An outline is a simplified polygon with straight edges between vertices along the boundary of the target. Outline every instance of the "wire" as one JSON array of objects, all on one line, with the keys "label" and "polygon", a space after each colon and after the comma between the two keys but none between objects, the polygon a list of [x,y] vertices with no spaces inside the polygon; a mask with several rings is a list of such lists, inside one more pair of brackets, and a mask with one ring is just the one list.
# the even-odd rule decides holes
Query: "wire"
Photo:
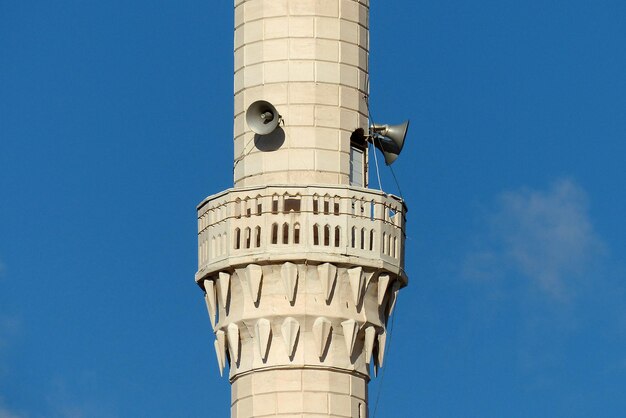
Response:
[{"label": "wire", "polygon": [[398,181],[394,171],[392,167],[390,165],[389,167],[390,169],[394,179],[400,195],[400,197],[403,201],[404,200],[403,195],[401,190],[400,185]]},{"label": "wire", "polygon": [[[369,103],[369,74],[367,75],[366,84],[367,91],[364,97],[365,101],[369,119],[372,124],[374,120],[372,114]],[[373,149],[372,152],[374,156],[377,177],[379,189],[382,193],[382,184],[380,176],[379,164],[378,163],[377,154],[375,149]],[[369,131],[369,125],[368,128]]]},{"label": "wire", "polygon": [[[372,114],[369,103],[369,88],[370,78],[368,72],[366,80],[366,94],[364,95],[364,99],[366,104],[369,120],[373,123],[374,120]],[[379,169],[376,151],[375,149],[373,150],[376,167],[377,176],[379,185],[379,188],[382,192],[382,186]],[[389,165],[390,169],[399,193],[401,198],[403,199],[403,194],[398,180],[392,167]],[[374,136],[372,141],[377,140],[379,141],[378,143],[382,149],[382,145],[380,142],[380,139]]]},{"label": "wire", "polygon": [[254,148],[253,146],[248,152],[245,151],[246,149],[255,138],[256,136],[255,134],[245,145],[242,151],[241,155],[234,160],[233,169],[233,173],[238,163],[243,160],[246,156],[250,154]]},{"label": "wire", "polygon": [[378,163],[376,150],[374,149],[373,151],[375,162],[377,177],[379,186],[379,190],[382,191],[382,183],[381,183],[379,167]]}]

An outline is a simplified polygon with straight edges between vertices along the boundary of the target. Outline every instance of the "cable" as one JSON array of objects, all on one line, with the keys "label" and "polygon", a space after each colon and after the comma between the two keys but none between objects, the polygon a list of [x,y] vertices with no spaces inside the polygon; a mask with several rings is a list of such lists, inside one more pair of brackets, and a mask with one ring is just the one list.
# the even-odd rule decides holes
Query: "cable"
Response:
[{"label": "cable", "polygon": [[390,169],[394,179],[400,195],[400,197],[403,201],[404,200],[403,196],[399,183],[397,179],[394,171],[392,167],[390,165],[389,167]]},{"label": "cable", "polygon": [[[366,84],[367,92],[364,96],[365,101],[369,119],[372,125],[374,120],[372,114],[369,104],[369,74],[367,75]],[[377,154],[375,149],[373,149],[372,152],[374,155],[375,164],[376,168],[376,172],[378,181],[379,189],[382,193],[382,184],[380,176],[380,172],[378,163]]]},{"label": "cable", "polygon": [[376,150],[374,149],[373,151],[375,162],[377,177],[378,179],[379,189],[382,193],[382,185],[380,177],[380,173],[378,163]]},{"label": "cable", "polygon": [[254,148],[255,147],[250,148],[250,149],[246,154],[246,149],[250,143],[254,140],[256,135],[254,135],[245,145],[242,151],[241,155],[234,160],[233,169],[233,173],[235,169],[237,164],[244,158],[249,154],[251,153]]}]

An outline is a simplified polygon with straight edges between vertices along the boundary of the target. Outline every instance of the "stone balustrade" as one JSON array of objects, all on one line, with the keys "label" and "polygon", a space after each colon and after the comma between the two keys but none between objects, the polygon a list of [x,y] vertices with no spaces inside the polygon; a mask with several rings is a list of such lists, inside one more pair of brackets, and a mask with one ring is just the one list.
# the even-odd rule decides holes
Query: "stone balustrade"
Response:
[{"label": "stone balustrade", "polygon": [[401,199],[375,190],[344,186],[312,186],[306,187],[268,186],[231,189],[207,198],[198,206],[199,269],[196,280],[230,266],[243,265],[253,262],[257,263],[306,259],[319,262],[335,262],[343,260],[348,264],[354,264],[356,256],[359,265],[384,269],[405,278],[403,267],[406,207]]}]

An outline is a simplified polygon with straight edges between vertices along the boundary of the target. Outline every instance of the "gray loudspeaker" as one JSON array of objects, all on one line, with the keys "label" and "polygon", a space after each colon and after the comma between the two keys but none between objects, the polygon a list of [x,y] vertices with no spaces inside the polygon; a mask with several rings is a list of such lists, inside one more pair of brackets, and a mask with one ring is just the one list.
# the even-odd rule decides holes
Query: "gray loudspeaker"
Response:
[{"label": "gray loudspeaker", "polygon": [[266,135],[274,131],[279,124],[281,116],[278,113],[275,107],[269,102],[262,100],[258,100],[251,104],[246,111],[246,122],[252,131],[259,135]]},{"label": "gray loudspeaker", "polygon": [[386,164],[390,165],[395,161],[402,150],[409,125],[409,120],[399,125],[381,125],[373,124],[370,128],[373,143],[376,148],[380,149],[384,156]]}]

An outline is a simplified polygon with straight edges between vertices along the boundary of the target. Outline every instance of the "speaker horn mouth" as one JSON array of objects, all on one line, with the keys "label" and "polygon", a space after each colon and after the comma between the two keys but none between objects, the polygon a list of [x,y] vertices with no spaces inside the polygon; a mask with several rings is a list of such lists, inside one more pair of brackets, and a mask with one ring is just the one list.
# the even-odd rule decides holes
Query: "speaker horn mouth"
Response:
[{"label": "speaker horn mouth", "polygon": [[279,125],[281,117],[275,107],[269,102],[263,100],[259,100],[252,103],[248,108],[246,112],[246,121],[250,130],[259,135],[267,135],[273,132]]},{"label": "speaker horn mouth", "polygon": [[402,150],[408,129],[409,125],[409,120],[399,125],[377,124],[372,124],[370,127],[370,135],[371,141],[375,147],[379,149],[384,154],[386,165],[391,165],[398,157]]}]

